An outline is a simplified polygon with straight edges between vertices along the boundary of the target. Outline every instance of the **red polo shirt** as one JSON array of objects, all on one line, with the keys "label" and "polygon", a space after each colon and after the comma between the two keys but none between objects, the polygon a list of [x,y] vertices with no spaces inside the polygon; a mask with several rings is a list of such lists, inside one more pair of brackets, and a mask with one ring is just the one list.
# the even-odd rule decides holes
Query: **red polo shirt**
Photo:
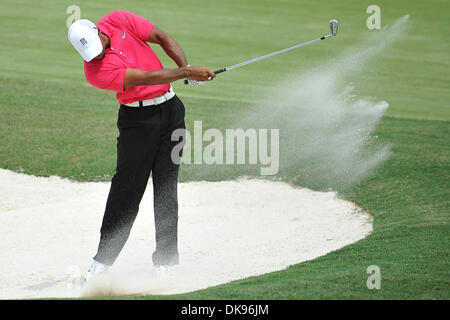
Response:
[{"label": "red polo shirt", "polygon": [[106,50],[104,59],[98,60],[93,59],[89,62],[84,62],[84,68],[86,79],[89,83],[98,88],[106,90],[111,90],[116,92],[116,96],[120,104],[126,104],[136,101],[149,99],[165,94],[170,88],[170,83],[157,85],[140,86],[124,89],[123,88],[125,73],[128,68],[149,71],[163,69],[162,64],[154,52],[146,42],[154,26],[151,22],[135,14],[126,11],[118,10],[110,13],[104,17],[97,23],[97,27],[110,38],[110,48]]}]

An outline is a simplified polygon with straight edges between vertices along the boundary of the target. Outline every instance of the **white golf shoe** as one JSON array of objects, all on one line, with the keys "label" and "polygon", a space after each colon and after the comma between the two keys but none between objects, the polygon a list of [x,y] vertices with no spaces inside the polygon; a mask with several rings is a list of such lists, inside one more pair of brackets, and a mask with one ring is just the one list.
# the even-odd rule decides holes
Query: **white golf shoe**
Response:
[{"label": "white golf shoe", "polygon": [[93,261],[90,267],[87,272],[83,275],[82,280],[82,284],[85,285],[93,276],[106,272],[109,268],[110,266],[107,265],[93,260]]},{"label": "white golf shoe", "polygon": [[165,265],[162,265],[158,266],[154,266],[153,269],[153,273],[156,278],[162,278],[160,279],[167,278],[173,276],[174,276],[174,270]]},{"label": "white golf shoe", "polygon": [[155,266],[153,270],[155,277],[159,278],[163,278],[167,276],[168,272],[168,267],[163,265],[159,265],[161,266]]}]

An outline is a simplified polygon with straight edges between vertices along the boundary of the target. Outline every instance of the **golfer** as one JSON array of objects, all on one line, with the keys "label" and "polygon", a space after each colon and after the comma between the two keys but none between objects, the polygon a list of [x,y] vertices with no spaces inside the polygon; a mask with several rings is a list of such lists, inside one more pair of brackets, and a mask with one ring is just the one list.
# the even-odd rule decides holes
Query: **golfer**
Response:
[{"label": "golfer", "polygon": [[[185,128],[185,109],[183,103],[174,93],[171,82],[181,79],[187,79],[190,84],[195,85],[202,81],[212,80],[216,75],[204,66],[189,66],[181,48],[173,38],[144,18],[129,12],[120,10],[111,12],[100,20],[97,25],[85,19],[79,20],[72,24],[68,32],[68,37],[71,43],[84,59],[84,69],[86,80],[92,85],[100,89],[115,91],[120,106],[118,114],[117,162],[116,171],[112,179],[101,228],[98,250],[89,269],[83,276],[83,282],[87,281],[94,275],[107,270],[115,261],[126,242],[139,209],[139,205],[144,193],[151,173],[153,182],[156,247],[152,257],[155,270],[164,271],[169,266],[179,263],[177,240],[178,208],[177,195],[177,185],[179,164],[171,159],[172,148],[184,140],[172,141],[170,136],[174,130]],[[164,69],[159,59],[147,42],[158,44],[177,65],[176,69]]]}]

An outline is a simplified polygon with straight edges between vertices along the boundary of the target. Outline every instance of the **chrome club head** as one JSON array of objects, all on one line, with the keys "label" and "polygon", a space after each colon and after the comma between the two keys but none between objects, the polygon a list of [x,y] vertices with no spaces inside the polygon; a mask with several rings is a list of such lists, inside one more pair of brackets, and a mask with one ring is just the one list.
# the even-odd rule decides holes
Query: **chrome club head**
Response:
[{"label": "chrome club head", "polygon": [[330,28],[332,36],[336,36],[338,29],[338,21],[334,19],[329,21],[330,25]]}]

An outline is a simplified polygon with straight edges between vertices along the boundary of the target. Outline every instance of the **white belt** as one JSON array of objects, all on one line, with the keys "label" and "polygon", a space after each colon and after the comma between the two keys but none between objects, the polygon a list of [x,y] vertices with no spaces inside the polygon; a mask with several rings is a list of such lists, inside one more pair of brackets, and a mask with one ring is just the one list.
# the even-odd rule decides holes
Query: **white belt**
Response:
[{"label": "white belt", "polygon": [[172,86],[171,86],[169,90],[163,95],[150,99],[141,101],[137,101],[127,104],[126,105],[126,106],[131,107],[144,107],[153,105],[157,105],[169,100],[175,96]]}]

